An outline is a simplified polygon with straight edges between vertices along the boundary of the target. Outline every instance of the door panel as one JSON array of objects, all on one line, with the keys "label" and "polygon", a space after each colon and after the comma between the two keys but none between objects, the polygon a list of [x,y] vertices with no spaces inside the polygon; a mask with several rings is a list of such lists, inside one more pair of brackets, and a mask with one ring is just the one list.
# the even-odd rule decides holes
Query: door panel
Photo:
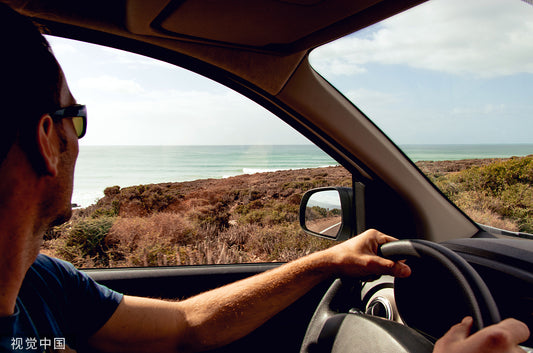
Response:
[{"label": "door panel", "polygon": [[[183,299],[202,292],[211,289],[278,267],[282,263],[267,263],[265,264],[247,264],[173,267],[163,268],[141,268],[85,270],[90,276],[98,282],[124,294],[169,299]],[[217,350],[215,352],[299,352],[300,345],[314,310],[332,281],[328,281],[319,285],[289,307],[285,309],[254,332],[239,341]]]}]

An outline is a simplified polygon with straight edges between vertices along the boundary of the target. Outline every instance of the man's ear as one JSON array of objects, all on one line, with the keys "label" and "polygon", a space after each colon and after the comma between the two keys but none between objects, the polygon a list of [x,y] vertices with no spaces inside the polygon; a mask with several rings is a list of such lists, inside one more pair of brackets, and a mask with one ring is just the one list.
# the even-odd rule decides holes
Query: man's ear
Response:
[{"label": "man's ear", "polygon": [[56,176],[58,174],[59,162],[59,157],[60,153],[59,148],[59,143],[55,125],[50,115],[44,114],[39,121],[37,133],[37,138],[38,148],[42,162],[43,162],[44,172],[52,176]]}]

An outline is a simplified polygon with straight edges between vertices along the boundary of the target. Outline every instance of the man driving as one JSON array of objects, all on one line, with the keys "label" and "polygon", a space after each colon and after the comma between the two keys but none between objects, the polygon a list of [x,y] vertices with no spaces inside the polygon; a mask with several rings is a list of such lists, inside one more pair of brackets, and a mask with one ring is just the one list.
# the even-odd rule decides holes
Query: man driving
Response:
[{"label": "man driving", "polygon": [[[78,140],[85,134],[87,118],[86,107],[78,104],[68,88],[67,81],[46,40],[29,20],[2,4],[0,10],[2,51],[1,66],[4,89],[1,100],[2,112],[2,125],[0,141],[0,269],[0,351],[35,351],[26,345],[19,346],[17,338],[65,337],[64,350],[94,349],[109,352],[201,351],[223,346],[248,334],[321,282],[334,277],[347,276],[358,278],[385,274],[400,277],[410,276],[411,271],[408,265],[379,257],[376,252],[381,244],[397,240],[375,230],[370,230],[337,246],[312,254],[269,271],[182,301],[167,301],[123,295],[98,284],[66,262],[39,254],[44,232],[51,226],[60,224],[70,219],[74,169],[78,153]],[[526,325],[511,318],[471,335],[472,318],[465,318],[436,343],[434,352],[508,352],[521,350],[517,344],[527,339],[530,334]]]}]

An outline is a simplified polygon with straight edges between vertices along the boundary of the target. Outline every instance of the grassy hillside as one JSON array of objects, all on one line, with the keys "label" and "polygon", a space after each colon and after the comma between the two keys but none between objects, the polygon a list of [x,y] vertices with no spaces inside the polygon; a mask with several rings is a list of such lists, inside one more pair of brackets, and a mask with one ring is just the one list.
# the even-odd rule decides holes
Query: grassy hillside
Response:
[{"label": "grassy hillside", "polygon": [[459,206],[462,210],[479,223],[509,230],[533,233],[533,155],[525,157],[495,160],[470,160],[455,162],[428,162],[418,165],[442,191],[451,200]]},{"label": "grassy hillside", "polygon": [[[110,187],[105,190],[105,197],[86,209],[76,210],[71,221],[48,232],[45,237],[44,252],[67,260],[80,267],[144,266],[274,261],[288,261],[331,245],[330,241],[304,235],[298,224],[298,208],[303,193],[310,189],[323,186],[351,186],[351,175],[341,167],[321,168],[245,175],[224,179],[209,179],[190,182],[143,185],[128,188]],[[453,201],[477,222],[505,229],[533,233],[533,156],[523,158],[428,162],[418,162],[419,168]]]},{"label": "grassy hillside", "polygon": [[47,232],[43,251],[67,260],[81,267],[145,266],[273,261],[288,261],[330,245],[330,241],[305,235],[299,228],[298,219],[299,204],[304,191],[318,187],[332,185],[351,186],[351,175],[341,167],[324,168],[244,175],[225,179],[209,179],[190,182],[143,185],[128,188],[110,187],[105,190],[105,196],[96,205],[76,211],[71,222]]}]

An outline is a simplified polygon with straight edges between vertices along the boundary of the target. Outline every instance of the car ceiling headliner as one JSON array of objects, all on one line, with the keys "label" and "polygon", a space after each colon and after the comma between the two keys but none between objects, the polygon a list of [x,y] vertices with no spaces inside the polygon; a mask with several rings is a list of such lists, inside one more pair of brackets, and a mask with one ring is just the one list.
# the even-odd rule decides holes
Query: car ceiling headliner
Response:
[{"label": "car ceiling headliner", "polygon": [[[280,91],[301,61],[311,49],[377,22],[420,3],[425,0],[226,0],[93,0],[79,1],[57,0],[2,0],[24,14],[45,25],[51,34],[120,47],[121,43],[116,38],[127,38],[154,45],[195,58],[234,74],[273,95]],[[114,40],[103,39],[95,32],[104,32],[113,36]],[[155,56],[145,50],[142,54]]]}]

